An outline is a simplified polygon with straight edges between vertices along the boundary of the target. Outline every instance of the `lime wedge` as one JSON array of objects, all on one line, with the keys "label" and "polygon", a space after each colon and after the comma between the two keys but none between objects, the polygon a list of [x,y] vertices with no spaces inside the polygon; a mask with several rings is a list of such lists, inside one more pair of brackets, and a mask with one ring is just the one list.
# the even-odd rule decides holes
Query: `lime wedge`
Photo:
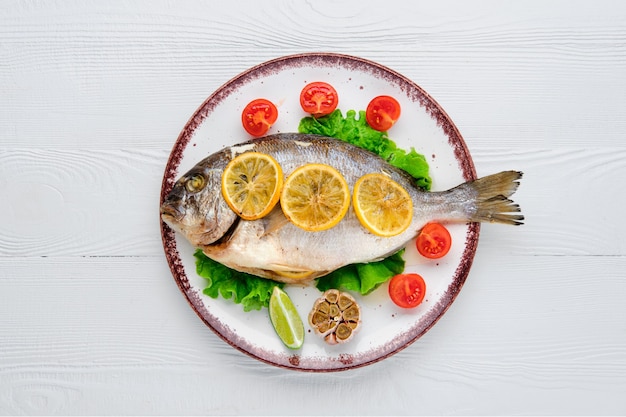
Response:
[{"label": "lime wedge", "polygon": [[277,334],[283,343],[290,349],[298,349],[302,346],[304,339],[304,328],[303,323],[293,303],[286,292],[277,286],[275,286],[269,301],[269,313],[272,324]]}]

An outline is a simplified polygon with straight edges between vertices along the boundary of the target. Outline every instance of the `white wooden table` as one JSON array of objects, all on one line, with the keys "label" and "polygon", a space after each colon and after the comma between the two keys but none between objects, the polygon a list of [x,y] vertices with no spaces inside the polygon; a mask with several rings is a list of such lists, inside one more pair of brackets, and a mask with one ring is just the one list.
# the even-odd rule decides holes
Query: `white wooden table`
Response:
[{"label": "white wooden table", "polygon": [[[0,12],[0,414],[212,414],[347,415],[466,414],[626,414],[626,221],[626,3],[616,1],[436,2],[317,1],[313,2],[95,1],[42,2],[2,0]],[[455,121],[469,148],[480,176],[505,169],[523,169],[525,176],[516,197],[528,219],[522,228],[483,227],[472,270],[459,297],[435,327],[408,348],[377,364],[345,372],[318,375],[278,369],[250,358],[223,342],[198,319],[176,286],[162,251],[157,208],[163,170],[174,141],[191,114],[220,85],[249,67],[280,56],[309,51],[339,52],[373,60],[404,74],[429,92]]]}]

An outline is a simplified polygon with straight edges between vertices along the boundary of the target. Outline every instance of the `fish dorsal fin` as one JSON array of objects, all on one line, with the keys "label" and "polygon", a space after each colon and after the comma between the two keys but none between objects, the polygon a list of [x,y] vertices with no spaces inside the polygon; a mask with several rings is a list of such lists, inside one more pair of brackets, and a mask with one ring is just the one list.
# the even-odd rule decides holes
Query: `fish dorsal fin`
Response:
[{"label": "fish dorsal fin", "polygon": [[276,232],[289,223],[289,220],[287,219],[279,205],[277,205],[268,215],[263,218],[264,222],[264,235],[267,235]]}]

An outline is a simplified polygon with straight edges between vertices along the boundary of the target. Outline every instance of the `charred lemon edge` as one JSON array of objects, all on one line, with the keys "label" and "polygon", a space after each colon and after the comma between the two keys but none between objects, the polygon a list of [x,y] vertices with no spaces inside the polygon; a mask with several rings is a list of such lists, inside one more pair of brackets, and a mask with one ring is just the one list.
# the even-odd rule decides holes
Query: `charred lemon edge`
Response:
[{"label": "charred lemon edge", "polygon": [[[221,187],[222,194],[228,206],[244,220],[257,220],[269,214],[279,201],[284,180],[282,168],[278,162],[271,156],[267,154],[259,152],[246,152],[237,156],[230,161],[224,169],[222,176]],[[275,172],[275,186],[271,193],[271,197],[262,210],[258,210],[254,213],[244,213],[242,207],[238,207],[231,197],[229,192],[228,177],[228,173],[233,169],[235,165],[240,163],[245,159],[260,159],[269,162],[269,165],[273,167]]]},{"label": "charred lemon edge", "polygon": [[[281,207],[286,217],[295,225],[307,231],[313,232],[327,230],[337,225],[346,215],[350,206],[351,198],[349,185],[342,174],[335,168],[330,165],[321,163],[310,163],[301,166],[294,170],[287,178],[284,182],[280,197]],[[332,218],[326,222],[320,223],[300,221],[291,206],[291,199],[287,197],[292,188],[292,184],[298,176],[299,176],[315,170],[319,170],[325,173],[330,173],[332,177],[338,181],[341,191],[343,195],[341,205]]]},{"label": "charred lemon edge", "polygon": [[[407,190],[390,177],[383,173],[377,172],[375,173],[369,173],[364,175],[358,179],[354,186],[352,203],[355,214],[358,219],[363,226],[372,233],[378,236],[385,237],[390,237],[398,235],[407,230],[411,223],[413,215],[413,202]],[[370,216],[363,206],[361,196],[361,191],[363,191],[363,187],[367,187],[366,182],[374,179],[377,181],[382,182],[385,187],[392,187],[400,194],[400,198],[408,204],[408,214],[402,219],[403,221],[399,226],[389,230],[383,229],[376,225],[378,218]],[[381,203],[387,201],[383,198],[380,198]],[[366,195],[371,195],[374,193],[368,192]]]}]

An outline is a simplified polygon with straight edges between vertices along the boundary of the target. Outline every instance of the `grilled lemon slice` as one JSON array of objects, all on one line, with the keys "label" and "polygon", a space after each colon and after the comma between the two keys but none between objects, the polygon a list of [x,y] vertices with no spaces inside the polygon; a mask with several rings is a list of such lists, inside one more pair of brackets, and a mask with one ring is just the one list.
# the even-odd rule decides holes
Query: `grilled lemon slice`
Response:
[{"label": "grilled lemon slice", "polygon": [[320,231],[329,229],[336,225],[346,214],[350,205],[350,191],[347,183],[341,173],[331,166],[323,164],[306,164],[296,169],[285,181],[280,199],[282,209],[286,217],[297,226],[308,231]]},{"label": "grilled lemon slice", "polygon": [[226,167],[222,176],[222,193],[229,207],[245,220],[255,220],[263,217],[268,214],[279,201],[283,180],[282,168],[276,160],[269,155],[256,152],[246,152],[235,157]]},{"label": "grilled lemon slice", "polygon": [[356,216],[364,227],[377,236],[388,237],[397,235],[405,231],[411,223],[413,215],[413,205],[411,197],[403,187],[384,173],[371,173],[363,176],[355,183],[353,194],[353,206]]}]

